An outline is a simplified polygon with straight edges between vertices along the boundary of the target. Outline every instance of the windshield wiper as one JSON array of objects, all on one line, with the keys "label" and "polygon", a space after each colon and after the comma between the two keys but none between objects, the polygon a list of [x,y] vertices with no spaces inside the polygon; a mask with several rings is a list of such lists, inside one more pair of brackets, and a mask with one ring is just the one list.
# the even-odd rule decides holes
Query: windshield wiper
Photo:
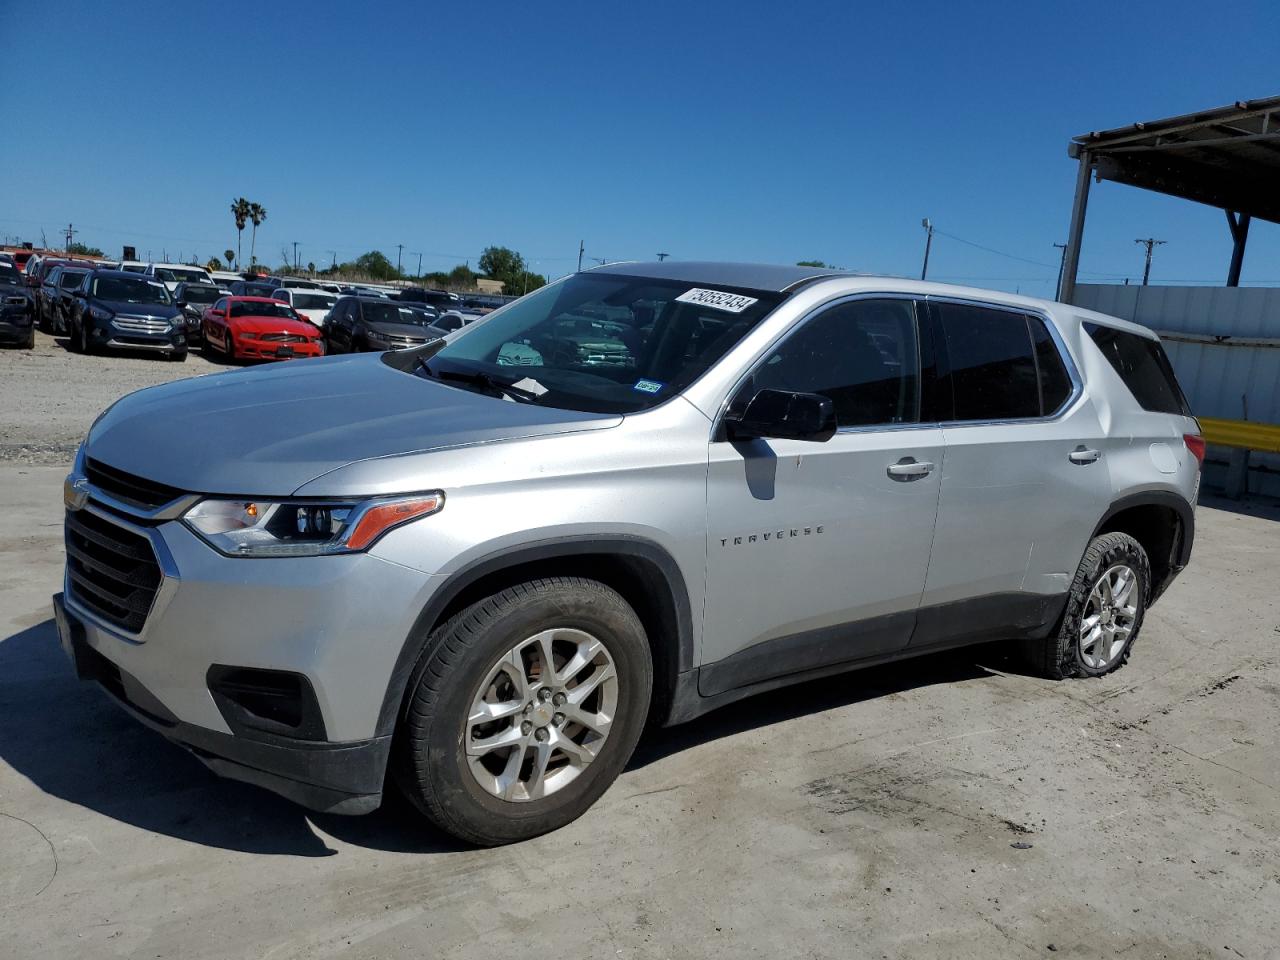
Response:
[{"label": "windshield wiper", "polygon": [[540,394],[514,385],[481,371],[432,370],[426,358],[419,358],[416,366],[432,377],[444,381],[452,381],[480,386],[493,392],[499,393],[524,402],[535,403],[539,400]]}]

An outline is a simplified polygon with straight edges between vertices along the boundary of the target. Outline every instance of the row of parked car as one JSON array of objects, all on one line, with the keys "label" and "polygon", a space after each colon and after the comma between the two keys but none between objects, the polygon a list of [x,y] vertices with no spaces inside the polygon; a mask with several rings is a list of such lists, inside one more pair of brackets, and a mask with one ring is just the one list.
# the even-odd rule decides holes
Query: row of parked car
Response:
[{"label": "row of parked car", "polygon": [[[190,265],[129,262],[101,262],[69,258],[31,257],[19,275],[13,262],[0,260],[0,276],[12,290],[12,304],[5,300],[0,318],[0,339],[32,347],[36,328],[66,338],[72,351],[91,353],[114,349],[152,351],[177,361],[184,361],[193,346],[228,359],[283,359],[335,352],[375,351],[411,347],[456,330],[513,298],[460,295],[444,291],[418,288],[393,289],[339,284],[299,277],[229,274]],[[24,321],[9,330],[9,313],[22,314]]]}]

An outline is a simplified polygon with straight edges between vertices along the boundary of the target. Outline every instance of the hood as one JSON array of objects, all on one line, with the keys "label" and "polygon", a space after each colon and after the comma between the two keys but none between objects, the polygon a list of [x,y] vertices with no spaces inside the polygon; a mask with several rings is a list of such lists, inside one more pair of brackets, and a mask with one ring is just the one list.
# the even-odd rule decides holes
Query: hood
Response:
[{"label": "hood", "polygon": [[354,461],[487,442],[610,427],[622,422],[620,416],[538,407],[479,394],[395,370],[383,363],[376,353],[298,361],[177,381],[136,392],[118,401],[92,426],[87,443],[87,455],[108,465],[177,488],[199,493],[286,496],[316,477]]},{"label": "hood", "polygon": [[386,338],[408,338],[416,340],[432,340],[442,335],[435,328],[414,324],[380,323],[367,323],[368,330],[373,334]]},{"label": "hood", "polygon": [[265,317],[243,316],[230,318],[230,326],[239,334],[257,334],[280,333],[297,335],[312,338],[317,337],[319,333],[315,326],[309,322],[277,317]]},{"label": "hood", "polygon": [[175,305],[130,303],[126,301],[112,301],[95,299],[93,303],[116,314],[134,317],[154,317],[168,320],[181,312]]},{"label": "hood", "polygon": [[329,308],[295,308],[299,314],[307,318],[308,321],[317,326],[323,326],[326,318],[329,312]]}]

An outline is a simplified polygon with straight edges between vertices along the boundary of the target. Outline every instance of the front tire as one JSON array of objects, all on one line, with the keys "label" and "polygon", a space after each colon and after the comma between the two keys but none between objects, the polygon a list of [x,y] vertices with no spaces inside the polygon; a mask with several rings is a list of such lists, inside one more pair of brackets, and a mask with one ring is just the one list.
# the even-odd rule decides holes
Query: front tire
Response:
[{"label": "front tire", "polygon": [[1115,532],[1095,537],[1089,544],[1070,588],[1067,604],[1057,634],[1035,644],[1030,651],[1037,667],[1049,678],[1098,677],[1117,670],[1127,662],[1143,621],[1152,583],[1150,565],[1145,549],[1131,535]]},{"label": "front tire", "polygon": [[77,352],[87,355],[93,353],[93,346],[90,339],[88,327],[82,320],[74,334],[77,347]]},{"label": "front tire", "polygon": [[653,667],[646,633],[634,611],[618,593],[599,582],[575,577],[553,577],[520,584],[469,605],[433,632],[409,691],[397,738],[394,774],[401,788],[415,806],[440,828],[470,843],[492,846],[528,839],[566,825],[586,811],[616,779],[631,756],[648,714]]}]

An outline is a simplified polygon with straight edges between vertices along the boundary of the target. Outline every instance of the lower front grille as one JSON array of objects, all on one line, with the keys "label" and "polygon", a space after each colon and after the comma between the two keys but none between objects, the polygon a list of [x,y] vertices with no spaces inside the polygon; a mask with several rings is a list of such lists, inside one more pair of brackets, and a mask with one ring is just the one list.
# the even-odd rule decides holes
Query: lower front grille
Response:
[{"label": "lower front grille", "polygon": [[134,633],[139,632],[145,623],[163,577],[149,539],[88,511],[67,511],[65,521],[65,541],[69,589],[79,603],[104,619]]},{"label": "lower front grille", "polygon": [[309,338],[301,335],[282,333],[269,333],[260,335],[257,339],[268,342],[303,343],[308,342]]}]

